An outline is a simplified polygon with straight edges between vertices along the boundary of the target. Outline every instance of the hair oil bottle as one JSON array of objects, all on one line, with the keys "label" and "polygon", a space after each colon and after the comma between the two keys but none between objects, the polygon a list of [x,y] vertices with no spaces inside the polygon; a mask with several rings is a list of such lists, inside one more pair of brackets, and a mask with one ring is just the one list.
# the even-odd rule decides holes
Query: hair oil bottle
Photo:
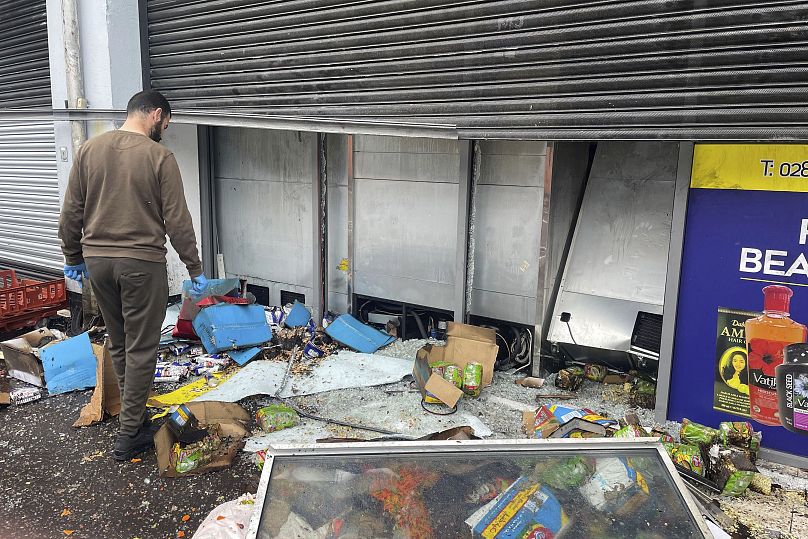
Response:
[{"label": "hair oil bottle", "polygon": [[794,293],[789,287],[777,285],[763,287],[764,301],[764,315],[745,322],[745,333],[747,345],[751,418],[763,424],[777,426],[781,424],[778,408],[777,386],[775,369],[784,362],[784,347],[794,343],[804,343],[808,337],[808,328],[792,320],[789,313],[790,299]]}]

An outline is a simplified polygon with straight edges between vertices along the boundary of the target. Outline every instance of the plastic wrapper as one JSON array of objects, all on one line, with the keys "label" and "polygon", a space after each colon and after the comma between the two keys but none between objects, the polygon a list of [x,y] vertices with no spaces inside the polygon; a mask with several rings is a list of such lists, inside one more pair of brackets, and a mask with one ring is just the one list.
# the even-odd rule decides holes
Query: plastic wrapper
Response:
[{"label": "plastic wrapper", "polygon": [[613,437],[618,438],[639,438],[650,437],[648,433],[642,427],[635,425],[628,425],[616,431],[613,435]]},{"label": "plastic wrapper", "polygon": [[738,496],[744,493],[752,481],[757,470],[744,451],[734,448],[723,448],[718,444],[713,444],[709,450],[709,461],[707,477],[716,483],[722,490],[722,495],[729,496]]},{"label": "plastic wrapper", "polygon": [[563,459],[560,463],[554,459],[540,462],[535,466],[535,478],[541,483],[555,489],[564,490],[581,486],[591,475],[594,469],[594,463],[589,460],[578,456]]},{"label": "plastic wrapper", "polygon": [[256,419],[260,427],[267,432],[275,432],[287,428],[295,426],[299,423],[299,417],[296,411],[290,407],[284,404],[274,404],[259,409],[256,415]]},{"label": "plastic wrapper", "polygon": [[601,425],[606,428],[613,428],[617,426],[619,422],[597,414],[591,410],[567,407],[559,405],[546,406],[546,404],[535,413],[533,429],[534,437],[542,439],[548,438],[558,429],[564,424],[576,418],[580,418],[587,421]]},{"label": "plastic wrapper", "polygon": [[39,388],[25,387],[19,387],[21,388],[16,388],[10,391],[9,396],[12,403],[16,405],[19,405],[35,401],[41,399],[42,393]]},{"label": "plastic wrapper", "polygon": [[555,387],[569,391],[577,391],[582,387],[584,380],[584,370],[579,367],[569,367],[558,371],[555,381]]},{"label": "plastic wrapper", "polygon": [[255,505],[253,494],[245,494],[237,499],[221,504],[211,511],[193,535],[194,539],[244,539]]},{"label": "plastic wrapper", "polygon": [[676,439],[666,431],[658,428],[654,428],[651,432],[651,436],[660,439],[658,440],[664,444],[667,443],[674,443]]},{"label": "plastic wrapper", "polygon": [[629,402],[632,406],[650,409],[654,409],[656,402],[656,385],[652,382],[640,379],[636,383],[629,394]]},{"label": "plastic wrapper", "polygon": [[747,422],[723,422],[719,424],[718,435],[718,440],[723,447],[734,447],[743,450],[752,463],[756,462],[762,436],[760,432],[755,432],[751,424]]},{"label": "plastic wrapper", "polygon": [[752,438],[753,430],[752,425],[748,422],[723,422],[719,424],[718,435],[719,440],[723,446],[734,446],[742,448],[748,448]]},{"label": "plastic wrapper", "polygon": [[172,448],[172,462],[176,472],[181,474],[189,472],[206,464],[217,457],[219,451],[223,446],[223,439],[219,430],[218,425],[208,426],[208,435],[198,442],[182,447],[180,443],[175,443]]},{"label": "plastic wrapper", "polygon": [[257,467],[259,471],[262,471],[266,460],[266,450],[260,450],[255,453],[255,462]]},{"label": "plastic wrapper", "polygon": [[560,536],[570,524],[570,520],[553,492],[547,487],[532,481],[525,477],[520,477],[502,494],[470,516],[465,522],[471,527],[474,538],[492,539],[551,538]]},{"label": "plastic wrapper", "polygon": [[606,367],[602,365],[598,364],[594,364],[590,363],[585,365],[584,370],[584,374],[585,378],[591,381],[598,382],[603,382],[603,381],[608,373]]},{"label": "plastic wrapper", "polygon": [[650,491],[647,483],[644,478],[631,464],[627,458],[602,458],[597,461],[595,473],[580,487],[580,491],[594,509],[619,516],[624,516],[630,514],[638,509],[647,502],[650,496]]},{"label": "plastic wrapper", "polygon": [[687,444],[676,444],[672,452],[668,451],[674,463],[679,465],[702,476],[705,476],[704,460],[703,462],[701,451],[698,446]]},{"label": "plastic wrapper", "polygon": [[718,436],[718,431],[714,429],[691,421],[687,419],[683,419],[680,437],[682,443],[700,446],[709,446]]}]

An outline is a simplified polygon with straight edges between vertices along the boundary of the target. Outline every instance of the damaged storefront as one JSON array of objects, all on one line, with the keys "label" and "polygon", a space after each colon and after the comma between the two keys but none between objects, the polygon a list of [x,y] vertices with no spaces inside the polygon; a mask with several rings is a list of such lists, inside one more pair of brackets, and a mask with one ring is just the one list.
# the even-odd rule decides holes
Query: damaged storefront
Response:
[{"label": "damaged storefront", "polygon": [[[808,218],[803,218],[808,134],[801,104],[806,6],[794,1],[445,2],[400,0],[356,3],[298,0],[287,2],[146,0],[140,3],[144,86],[163,92],[175,108],[165,142],[178,158],[210,288],[195,295],[174,253],[169,254],[170,294],[148,410],[155,427],[156,452],[134,462],[151,470],[144,483],[168,491],[242,478],[238,497],[209,496],[168,530],[205,539],[237,538],[492,537],[799,537],[808,533],[807,369],[805,340]],[[11,386],[0,386],[0,399],[32,409],[94,387],[74,413],[81,434],[105,427],[121,408],[100,326],[61,332],[54,325],[2,343]],[[116,119],[116,113],[96,110],[70,118]],[[83,456],[88,467],[103,453]]]}]

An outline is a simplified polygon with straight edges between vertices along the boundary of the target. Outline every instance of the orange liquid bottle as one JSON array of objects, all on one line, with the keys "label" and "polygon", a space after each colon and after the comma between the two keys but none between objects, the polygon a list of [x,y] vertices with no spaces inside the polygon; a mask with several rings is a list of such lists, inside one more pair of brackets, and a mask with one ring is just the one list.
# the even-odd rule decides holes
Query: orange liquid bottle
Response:
[{"label": "orange liquid bottle", "polygon": [[804,343],[808,337],[808,328],[790,319],[790,299],[794,293],[790,288],[778,285],[763,287],[764,299],[764,315],[745,322],[745,333],[748,355],[747,366],[749,377],[750,405],[751,418],[765,425],[780,426],[776,386],[775,368],[784,362],[784,347],[794,343]]}]

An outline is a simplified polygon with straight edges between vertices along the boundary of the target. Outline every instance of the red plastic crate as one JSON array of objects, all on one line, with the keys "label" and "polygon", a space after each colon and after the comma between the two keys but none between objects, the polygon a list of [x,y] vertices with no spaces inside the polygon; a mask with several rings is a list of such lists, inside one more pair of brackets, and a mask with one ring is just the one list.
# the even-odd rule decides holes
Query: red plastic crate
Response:
[{"label": "red plastic crate", "polygon": [[32,325],[41,319],[54,314],[60,309],[67,306],[67,298],[66,287],[64,279],[60,279],[49,281],[38,281],[27,279],[17,279],[15,270],[0,270],[0,330],[6,331]]}]

